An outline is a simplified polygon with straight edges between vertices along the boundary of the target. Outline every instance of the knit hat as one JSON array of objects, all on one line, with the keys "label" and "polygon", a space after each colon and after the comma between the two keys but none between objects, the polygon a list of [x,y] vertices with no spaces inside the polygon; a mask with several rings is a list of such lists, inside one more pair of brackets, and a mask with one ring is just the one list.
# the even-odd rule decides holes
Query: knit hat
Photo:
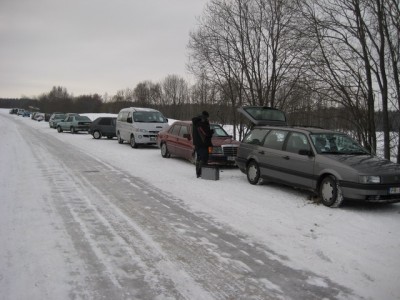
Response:
[{"label": "knit hat", "polygon": [[203,117],[208,118],[209,117],[209,113],[207,111],[203,111],[202,114]]}]

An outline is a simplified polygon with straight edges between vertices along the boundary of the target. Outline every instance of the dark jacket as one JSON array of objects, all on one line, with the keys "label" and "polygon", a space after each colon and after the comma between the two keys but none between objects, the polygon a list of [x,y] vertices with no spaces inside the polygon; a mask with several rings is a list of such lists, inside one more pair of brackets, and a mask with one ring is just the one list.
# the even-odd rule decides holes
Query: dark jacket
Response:
[{"label": "dark jacket", "polygon": [[213,130],[211,130],[210,125],[208,120],[204,119],[200,116],[192,118],[192,123],[193,124],[192,128],[193,144],[197,147],[207,147],[212,146],[212,144],[211,139],[213,134]]}]

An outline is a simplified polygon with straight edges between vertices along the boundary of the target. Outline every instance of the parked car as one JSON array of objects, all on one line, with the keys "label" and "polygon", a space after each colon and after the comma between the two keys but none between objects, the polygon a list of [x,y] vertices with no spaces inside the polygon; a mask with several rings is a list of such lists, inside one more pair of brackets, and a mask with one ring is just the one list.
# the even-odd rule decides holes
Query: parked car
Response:
[{"label": "parked car", "polygon": [[33,113],[31,118],[34,120],[38,121],[38,122],[46,120],[45,119],[45,115],[44,113],[36,112],[34,113]]},{"label": "parked car", "polygon": [[30,117],[30,112],[24,109],[18,109],[17,111],[17,115],[20,116],[26,117]]},{"label": "parked car", "polygon": [[116,136],[116,117],[99,117],[92,122],[89,129],[88,133],[92,134],[95,139],[99,139],[103,136],[105,136],[109,139],[111,139]]},{"label": "parked car", "polygon": [[129,142],[132,148],[136,148],[140,145],[157,145],[157,134],[162,130],[168,127],[168,119],[164,117],[162,113],[155,109],[145,108],[131,107],[127,108],[121,109],[117,117],[116,130],[118,141],[121,145],[125,141]]},{"label": "parked car", "polygon": [[400,202],[400,165],[372,155],[350,136],[340,132],[315,128],[265,125],[269,121],[254,118],[255,110],[249,112],[242,108],[241,112],[250,119],[255,125],[245,137],[239,147],[236,161],[240,170],[247,175],[248,181],[252,184],[257,184],[261,178],[267,181],[277,182],[309,190],[319,195],[322,203],[330,207],[338,207],[344,199],[351,199],[372,202]]},{"label": "parked car", "polygon": [[[192,121],[176,121],[166,130],[159,132],[157,139],[157,144],[161,150],[161,154],[165,159],[171,156],[181,157],[195,163],[196,158],[192,138]],[[210,128],[214,130],[212,141],[213,147],[209,147],[209,164],[215,164],[234,165],[239,142],[234,140],[219,124],[210,124]]]},{"label": "parked car", "polygon": [[18,113],[18,109],[16,108],[12,108],[11,110],[10,108],[9,114],[17,114]]},{"label": "parked car", "polygon": [[74,115],[66,118],[65,120],[58,122],[57,126],[57,130],[58,132],[69,131],[72,133],[76,133],[80,131],[88,131],[92,122],[87,116]]},{"label": "parked car", "polygon": [[57,128],[57,126],[58,122],[62,121],[66,119],[66,114],[62,113],[53,113],[50,118],[49,121],[49,127],[52,128]]}]

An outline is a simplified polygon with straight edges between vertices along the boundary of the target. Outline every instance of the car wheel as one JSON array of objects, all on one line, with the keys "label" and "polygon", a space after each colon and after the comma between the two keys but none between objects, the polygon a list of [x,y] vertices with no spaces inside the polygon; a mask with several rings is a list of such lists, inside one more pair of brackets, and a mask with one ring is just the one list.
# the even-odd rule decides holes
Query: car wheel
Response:
[{"label": "car wheel", "polygon": [[135,140],[135,139],[134,135],[131,135],[130,142],[131,147],[133,148],[137,148],[138,146]]},{"label": "car wheel", "polygon": [[124,141],[123,140],[121,137],[119,131],[117,134],[117,139],[119,144],[123,144]]},{"label": "car wheel", "polygon": [[343,201],[343,196],[341,188],[337,180],[334,176],[331,175],[326,177],[322,180],[320,187],[320,195],[321,201],[325,206],[332,207],[336,207],[340,206]]},{"label": "car wheel", "polygon": [[57,126],[57,130],[59,133],[63,132],[62,128],[59,126]]},{"label": "car wheel", "polygon": [[102,136],[101,132],[97,130],[93,132],[93,137],[96,139],[100,139]]},{"label": "car wheel", "polygon": [[71,127],[70,130],[71,133],[74,134],[76,133],[75,128],[73,127]]},{"label": "car wheel", "polygon": [[161,153],[162,157],[167,158],[171,157],[170,156],[170,154],[167,147],[166,143],[162,143],[161,146]]},{"label": "car wheel", "polygon": [[250,184],[256,185],[259,182],[260,178],[260,170],[257,162],[253,160],[248,164],[246,171],[247,177],[247,178]]}]

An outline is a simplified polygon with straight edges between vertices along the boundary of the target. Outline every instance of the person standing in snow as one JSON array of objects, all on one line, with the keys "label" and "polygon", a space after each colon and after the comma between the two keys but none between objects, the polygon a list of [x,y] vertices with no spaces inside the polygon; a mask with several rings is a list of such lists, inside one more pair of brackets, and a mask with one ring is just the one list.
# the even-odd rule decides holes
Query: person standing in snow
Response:
[{"label": "person standing in snow", "polygon": [[211,139],[214,132],[211,130],[210,125],[208,118],[209,118],[209,114],[207,111],[203,111],[201,115],[196,117],[192,118],[192,125],[193,123],[192,129],[193,143],[195,147],[196,159],[196,172],[197,178],[201,177],[201,168],[203,165],[207,165],[209,157],[208,147],[212,147]]}]

